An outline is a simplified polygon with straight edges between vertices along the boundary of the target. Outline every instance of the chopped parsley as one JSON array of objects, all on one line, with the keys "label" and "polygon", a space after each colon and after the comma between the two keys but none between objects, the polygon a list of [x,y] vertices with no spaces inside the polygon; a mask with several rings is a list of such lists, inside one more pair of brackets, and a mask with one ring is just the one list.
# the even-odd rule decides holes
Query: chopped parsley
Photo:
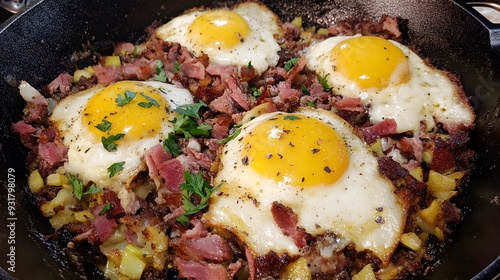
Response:
[{"label": "chopped parsley", "polygon": [[112,164],[112,165],[107,168],[107,172],[109,173],[109,178],[111,178],[115,176],[116,174],[124,169],[123,167],[125,163],[125,161],[120,161],[122,162],[117,162]]},{"label": "chopped parsley", "polygon": [[169,153],[174,156],[179,156],[180,154],[180,149],[176,141],[177,140],[175,134],[171,132],[172,133],[169,133],[167,138],[163,141],[163,147],[166,152]]},{"label": "chopped parsley", "polygon": [[237,129],[234,130],[234,132],[224,139],[218,141],[217,143],[220,144],[225,144],[234,139],[241,133],[241,127],[238,126]]},{"label": "chopped parsley", "polygon": [[247,65],[248,70],[249,69],[253,69],[254,68],[250,60]]},{"label": "chopped parsley", "polygon": [[316,109],[317,108],[316,104],[308,100],[307,101],[306,99],[305,104],[311,107]]},{"label": "chopped parsley", "polygon": [[70,182],[71,185],[73,189],[73,193],[78,200],[81,200],[83,196],[92,194],[96,193],[100,193],[98,192],[102,191],[93,184],[88,188],[86,192],[83,191],[84,187],[83,181],[78,178],[78,175],[67,174],[66,176]]},{"label": "chopped parsley", "polygon": [[139,58],[140,54],[137,47],[138,46],[134,46],[133,53],[132,52],[133,57],[137,58],[138,56]]},{"label": "chopped parsley", "polygon": [[301,86],[301,92],[305,95],[310,95],[310,93],[306,86],[303,84]]},{"label": "chopped parsley", "polygon": [[210,125],[204,124],[198,124],[193,118],[186,115],[180,115],[172,121],[174,124],[174,131],[177,133],[182,133],[185,138],[190,138],[196,136],[208,137],[212,128]]},{"label": "chopped parsley", "polygon": [[117,147],[116,141],[121,139],[126,135],[119,133],[121,134],[111,135],[108,137],[101,137],[101,141],[105,149],[110,152],[116,151]]},{"label": "chopped parsley", "polygon": [[166,82],[167,79],[165,71],[163,67],[163,64],[161,60],[156,60],[156,73],[153,77],[155,81],[156,80],[162,82]]},{"label": "chopped parsley", "polygon": [[181,70],[180,63],[176,61],[173,63],[173,67],[172,71],[173,73],[178,72]]},{"label": "chopped parsley", "polygon": [[299,59],[300,58],[293,58],[284,63],[284,66],[285,70],[290,71],[290,69],[294,66],[295,66]]},{"label": "chopped parsley", "polygon": [[[220,185],[213,187],[202,177],[202,173],[193,174],[188,171],[184,171],[184,177],[186,182],[180,185],[182,195],[182,199],[183,207],[185,211],[183,215],[178,217],[177,221],[184,223],[188,223],[189,221],[188,215],[195,214],[206,208],[208,205],[208,201],[210,196],[214,191],[220,187]],[[193,203],[193,196],[197,196],[199,200],[198,204]]]},{"label": "chopped parsley", "polygon": [[98,129],[103,132],[105,132],[111,129],[111,124],[112,126],[111,122],[107,121],[108,120],[103,119],[101,123],[95,126]]},{"label": "chopped parsley", "polygon": [[105,213],[111,209],[111,203],[109,202],[107,202],[104,206],[102,210],[99,213],[100,216],[104,215]]},{"label": "chopped parsley", "polygon": [[159,107],[160,106],[158,102],[154,99],[148,96],[141,92],[140,94],[149,101],[147,102],[139,102],[138,105],[144,108],[151,108],[153,106]]},{"label": "chopped parsley", "polygon": [[173,111],[178,113],[182,115],[184,115],[198,119],[200,119],[199,112],[200,108],[203,107],[208,107],[206,103],[202,101],[197,102],[199,103],[192,104],[188,104],[180,106],[173,110]]},{"label": "chopped parsley", "polygon": [[136,95],[136,93],[128,90],[125,90],[125,91],[124,95],[118,94],[117,98],[115,100],[118,106],[122,107],[130,103],[132,100]]},{"label": "chopped parsley", "polygon": [[293,115],[288,115],[284,117],[284,120],[289,120],[293,121],[296,120],[300,120],[301,118],[297,116]]},{"label": "chopped parsley", "polygon": [[332,91],[330,90],[334,87],[331,87],[328,83],[328,82],[327,78],[329,74],[325,74],[327,75],[320,77],[320,83],[325,91]]},{"label": "chopped parsley", "polygon": [[262,93],[261,93],[257,87],[251,87],[249,90],[251,94],[255,97],[260,97]]}]

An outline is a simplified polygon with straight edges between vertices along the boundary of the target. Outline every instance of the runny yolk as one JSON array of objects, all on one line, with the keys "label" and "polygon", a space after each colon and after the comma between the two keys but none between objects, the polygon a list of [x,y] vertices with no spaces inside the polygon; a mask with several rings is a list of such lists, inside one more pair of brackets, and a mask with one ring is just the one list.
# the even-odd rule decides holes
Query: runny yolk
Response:
[{"label": "runny yolk", "polygon": [[362,88],[383,88],[391,84],[398,84],[406,82],[409,77],[409,61],[405,54],[396,46],[387,40],[379,37],[371,36],[359,36],[342,41],[332,49],[330,58],[337,65],[335,70],[341,73],[350,80],[355,82]]},{"label": "runny yolk", "polygon": [[[103,137],[108,137],[112,135],[121,134],[125,135],[121,141],[131,141],[154,136],[160,132],[162,122],[166,122],[168,117],[167,109],[168,105],[160,92],[154,87],[141,83],[130,81],[122,81],[108,86],[94,94],[88,101],[83,111],[82,116],[83,124],[87,126],[90,131],[100,139]],[[98,127],[104,120],[110,123],[109,129],[99,129]],[[120,103],[120,98],[128,98],[129,102],[122,100]],[[134,98],[130,98],[133,94]]]},{"label": "runny yolk", "polygon": [[245,153],[243,157],[243,164],[247,164],[263,177],[275,180],[277,182],[299,187],[308,187],[333,183],[339,179],[347,168],[349,160],[349,152],[344,141],[332,127],[316,119],[300,114],[280,114],[259,124],[244,139]]},{"label": "runny yolk", "polygon": [[251,32],[251,28],[245,19],[235,12],[227,10],[214,10],[205,12],[193,21],[188,30],[188,38],[191,43],[202,50],[206,51],[222,49],[229,49],[233,48],[238,44],[242,43]]}]

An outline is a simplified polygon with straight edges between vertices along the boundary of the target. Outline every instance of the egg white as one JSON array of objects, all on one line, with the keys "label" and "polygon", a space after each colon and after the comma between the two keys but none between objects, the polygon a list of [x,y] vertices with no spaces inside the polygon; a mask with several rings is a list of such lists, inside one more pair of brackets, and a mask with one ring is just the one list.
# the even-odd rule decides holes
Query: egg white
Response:
[{"label": "egg white", "polygon": [[211,196],[208,211],[202,218],[212,226],[221,227],[232,232],[244,242],[255,256],[267,255],[270,251],[291,256],[297,256],[303,253],[295,244],[292,238],[285,236],[272,218],[271,207],[274,201],[281,203],[298,215],[298,225],[315,237],[332,231],[348,244],[352,242],[359,251],[370,250],[384,262],[388,261],[398,243],[405,224],[405,211],[394,192],[393,184],[378,172],[378,163],[372,152],[360,138],[353,132],[353,128],[344,120],[329,111],[309,109],[301,109],[298,113],[320,120],[333,128],[340,134],[349,150],[350,161],[346,171],[335,184],[308,187],[292,186],[262,177],[250,167],[242,163],[243,140],[260,123],[282,113],[278,112],[264,114],[243,125],[237,138],[226,144],[221,153],[220,168],[214,181],[215,185],[222,183],[220,189]]},{"label": "egg white", "polygon": [[[87,90],[68,96],[57,104],[52,113],[50,120],[56,127],[63,141],[64,145],[68,147],[68,159],[64,166],[66,172],[77,175],[86,183],[92,181],[98,188],[109,188],[120,194],[125,189],[129,189],[129,185],[138,173],[146,168],[143,156],[148,149],[158,144],[167,137],[168,133],[173,132],[173,124],[168,121],[163,122],[159,133],[151,137],[129,142],[123,145],[118,145],[117,150],[113,152],[106,151],[100,139],[89,130],[88,125],[82,122],[82,113],[89,99],[105,87],[97,86]],[[138,82],[157,88],[172,109],[184,104],[192,104],[193,100],[190,92],[185,89],[169,84],[153,81]],[[111,178],[107,170],[111,165],[125,160],[124,169]],[[169,116],[172,120],[175,113]],[[126,201],[121,202],[126,205]]]},{"label": "egg white", "polygon": [[250,63],[258,73],[264,72],[268,67],[277,65],[279,58],[278,52],[281,48],[275,40],[274,35],[280,32],[279,20],[277,16],[265,6],[252,2],[246,2],[235,6],[232,10],[244,18],[249,25],[252,31],[248,38],[245,38],[244,42],[229,50],[219,49],[208,50],[200,46],[195,45],[189,40],[187,35],[190,25],[196,18],[205,12],[198,10],[184,14],[173,19],[156,29],[156,36],[162,40],[179,43],[197,56],[201,56],[204,52],[208,55],[211,63],[218,65],[235,65],[241,67],[248,66]]},{"label": "egg white", "polygon": [[442,72],[431,67],[422,59],[407,47],[397,42],[388,40],[401,50],[409,59],[410,78],[408,82],[397,85],[390,85],[380,90],[360,88],[356,83],[348,79],[339,72],[335,71],[335,61],[330,61],[330,52],[338,44],[347,39],[353,38],[350,36],[331,37],[313,45],[305,53],[308,68],[315,71],[320,76],[326,78],[334,93],[339,95],[356,98],[361,98],[363,105],[369,107],[369,115],[371,123],[378,123],[387,118],[394,118],[397,124],[396,133],[420,131],[420,122],[425,122],[427,132],[433,130],[437,123],[456,125],[460,124],[466,127],[473,127],[474,113],[470,105],[466,102],[465,97],[447,76]]}]

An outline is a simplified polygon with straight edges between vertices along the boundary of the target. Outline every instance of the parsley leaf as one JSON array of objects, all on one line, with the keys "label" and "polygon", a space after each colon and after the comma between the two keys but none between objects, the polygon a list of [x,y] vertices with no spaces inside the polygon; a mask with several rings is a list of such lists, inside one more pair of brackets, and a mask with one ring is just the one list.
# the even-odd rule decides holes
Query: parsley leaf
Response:
[{"label": "parsley leaf", "polygon": [[165,71],[163,67],[163,64],[161,60],[156,60],[156,74],[152,77],[156,80],[162,82],[166,82],[167,79]]},{"label": "parsley leaf", "polygon": [[138,46],[134,46],[133,53],[132,52],[133,57],[137,58],[138,56],[139,58],[140,54],[137,47]]},{"label": "parsley leaf", "polygon": [[178,72],[181,70],[180,63],[176,61],[173,63],[173,67],[172,71],[173,73]]},{"label": "parsley leaf", "polygon": [[300,120],[301,118],[297,116],[293,115],[288,115],[284,117],[284,120],[289,120],[293,121],[296,120]]},{"label": "parsley leaf", "polygon": [[224,139],[218,141],[217,143],[220,144],[225,144],[234,139],[241,133],[241,127],[238,127],[233,133]]},{"label": "parsley leaf", "polygon": [[185,138],[190,138],[196,136],[208,137],[212,128],[210,125],[204,124],[199,124],[192,118],[186,115],[180,115],[173,120],[174,126],[174,131],[177,133],[183,133]]},{"label": "parsley leaf", "polygon": [[118,106],[122,107],[126,105],[132,101],[132,100],[136,95],[136,93],[128,90],[125,90],[123,97],[120,93],[115,100]]},{"label": "parsley leaf", "polygon": [[332,91],[330,90],[334,87],[331,87],[328,83],[328,82],[327,78],[329,74],[325,74],[327,75],[320,77],[320,83],[325,91]]},{"label": "parsley leaf", "polygon": [[124,169],[123,167],[125,163],[125,161],[120,161],[122,162],[117,162],[112,164],[112,165],[107,168],[107,172],[109,173],[109,178],[111,178],[119,172],[123,170]]},{"label": "parsley leaf", "polygon": [[251,87],[249,90],[254,97],[260,97],[262,93],[261,93],[257,87]]},{"label": "parsley leaf", "polygon": [[250,69],[254,68],[250,60],[247,65],[247,68]]},{"label": "parsley leaf", "polygon": [[117,147],[117,144],[114,142],[121,139],[126,135],[119,133],[121,134],[111,135],[108,137],[107,138],[103,136],[101,137],[101,141],[105,149],[110,152],[116,151]]},{"label": "parsley leaf", "polygon": [[306,86],[303,84],[301,86],[301,92],[305,95],[310,95],[310,93]]},{"label": "parsley leaf", "polygon": [[154,99],[148,96],[141,92],[140,94],[150,102],[139,102],[138,105],[144,108],[151,108],[153,106],[159,107],[160,106],[158,102]]},{"label": "parsley leaf", "polygon": [[294,66],[295,66],[299,59],[300,58],[293,58],[291,59],[286,62],[285,62],[284,66],[285,70],[290,71],[290,69]]},{"label": "parsley leaf", "polygon": [[176,141],[177,140],[174,133],[170,132],[172,133],[169,133],[167,138],[163,141],[163,147],[166,152],[169,153],[174,156],[179,156],[180,154],[180,149]]},{"label": "parsley leaf", "polygon": [[[219,185],[212,188],[207,181],[203,179],[201,171],[196,174],[193,174],[188,171],[184,171],[184,177],[186,182],[180,185],[182,196],[182,201],[185,212],[183,215],[177,218],[177,221],[184,223],[190,222],[189,221],[188,215],[195,214],[199,212],[207,207],[210,195],[217,189],[221,186]],[[193,196],[196,196],[200,199],[198,204],[193,203]]]},{"label": "parsley leaf", "polygon": [[101,190],[94,185],[94,184],[91,185],[86,192],[82,192],[84,188],[83,181],[78,178],[78,175],[67,174],[66,176],[70,182],[71,185],[73,189],[73,193],[78,200],[81,200],[83,196],[100,192]]},{"label": "parsley leaf", "polygon": [[99,213],[100,216],[104,215],[105,213],[111,209],[111,203],[109,202],[107,202],[104,206],[102,210]]},{"label": "parsley leaf", "polygon": [[95,126],[98,129],[103,132],[105,132],[111,129],[111,124],[112,126],[111,122],[107,121],[108,120],[103,119],[101,123]]},{"label": "parsley leaf", "polygon": [[178,113],[182,115],[184,115],[198,119],[200,119],[199,112],[200,108],[203,107],[208,107],[206,103],[202,101],[197,102],[199,103],[193,104],[188,104],[180,106],[173,110],[173,111]]},{"label": "parsley leaf", "polygon": [[306,99],[305,104],[311,107],[316,109],[317,108],[316,104],[308,100],[307,101]]}]

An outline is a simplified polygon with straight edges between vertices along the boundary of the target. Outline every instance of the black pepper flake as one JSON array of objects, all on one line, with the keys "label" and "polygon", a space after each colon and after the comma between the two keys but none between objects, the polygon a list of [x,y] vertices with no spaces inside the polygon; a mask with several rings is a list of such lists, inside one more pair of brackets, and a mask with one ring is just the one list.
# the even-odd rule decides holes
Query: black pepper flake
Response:
[{"label": "black pepper flake", "polygon": [[318,153],[320,150],[321,149],[314,148],[310,150],[312,151],[311,152],[314,154]]},{"label": "black pepper flake", "polygon": [[291,142],[289,142],[289,146],[293,148],[294,147],[296,146]]},{"label": "black pepper flake", "polygon": [[379,224],[383,224],[384,222],[384,220],[381,216],[377,216],[375,220],[375,222]]},{"label": "black pepper flake", "polygon": [[382,212],[383,211],[383,207],[377,207],[376,210],[378,212]]},{"label": "black pepper flake", "polygon": [[305,181],[305,177],[302,177],[301,182],[304,182]]},{"label": "black pepper flake", "polygon": [[281,160],[283,158],[283,154],[282,156],[279,152],[277,155]]},{"label": "black pepper flake", "polygon": [[272,153],[266,155],[267,160],[268,159],[270,159],[274,156],[271,154]]},{"label": "black pepper flake", "polygon": [[247,164],[248,166],[248,160],[249,162],[248,157],[249,156],[244,156],[242,159],[242,164],[246,166]]},{"label": "black pepper flake", "polygon": [[279,172],[277,172],[276,176],[280,176],[281,173]]},{"label": "black pepper flake", "polygon": [[283,132],[287,134],[288,134],[292,131],[290,130],[284,129]]},{"label": "black pepper flake", "polygon": [[326,165],[323,169],[325,172],[330,173],[331,173],[332,170],[327,166]]}]

